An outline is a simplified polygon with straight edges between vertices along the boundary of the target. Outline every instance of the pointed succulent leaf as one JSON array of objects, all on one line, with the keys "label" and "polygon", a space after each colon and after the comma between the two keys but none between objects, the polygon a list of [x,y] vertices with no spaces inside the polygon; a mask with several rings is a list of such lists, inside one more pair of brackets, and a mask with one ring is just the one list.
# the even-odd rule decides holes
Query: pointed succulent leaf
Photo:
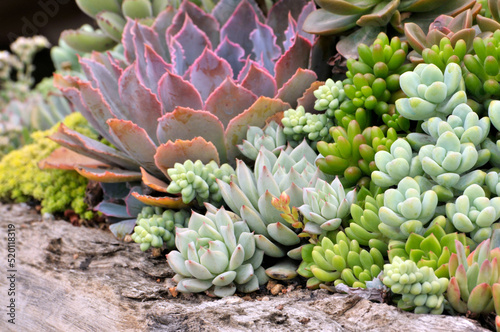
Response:
[{"label": "pointed succulent leaf", "polygon": [[233,77],[231,66],[227,61],[219,57],[212,51],[208,49],[205,49],[201,56],[197,58],[190,69],[191,81],[200,93],[202,100],[206,100],[209,96],[228,76]]},{"label": "pointed succulent leaf", "polygon": [[191,108],[195,110],[201,110],[203,107],[203,103],[200,94],[192,84],[182,79],[181,77],[170,72],[167,72],[160,80],[158,86],[158,93],[162,106],[163,114],[171,112],[178,106]]},{"label": "pointed succulent leaf", "polygon": [[205,33],[195,25],[193,23],[189,16],[185,16],[185,20],[181,29],[172,39],[176,41],[181,45],[182,45],[185,57],[184,59],[186,64],[188,67],[193,64],[196,59],[201,55],[206,48],[211,49],[212,47],[211,43]]},{"label": "pointed succulent leaf", "polygon": [[269,74],[266,70],[262,68],[255,63],[252,62],[246,75],[241,81],[241,85],[251,91],[258,96],[262,96],[272,98],[276,95],[277,90],[277,86],[273,76]]},{"label": "pointed succulent leaf", "polygon": [[[245,54],[250,55],[252,52],[253,44],[250,38],[250,33],[257,28],[257,23],[259,20],[256,13],[250,4],[246,1],[241,1],[225,24],[222,26],[220,31],[221,35],[221,39],[227,38],[233,42],[238,44],[245,50]],[[222,7],[222,3],[220,3],[214,10],[214,16],[216,16],[217,7]],[[244,25],[240,24],[245,21]]]},{"label": "pointed succulent leaf", "polygon": [[277,86],[281,88],[296,72],[300,68],[308,68],[309,57],[312,47],[311,43],[306,39],[299,35],[297,35],[293,44],[279,59],[276,63],[275,70],[276,82]]},{"label": "pointed succulent leaf", "polygon": [[278,91],[276,97],[290,104],[292,108],[297,108],[297,101],[310,86],[317,78],[316,74],[310,70],[299,68],[296,72]]},{"label": "pointed succulent leaf", "polygon": [[238,75],[242,69],[244,64],[244,60],[243,60],[245,53],[244,49],[238,44],[232,42],[226,37],[218,46],[215,51],[216,55],[227,60],[231,67],[233,72],[233,79],[237,79]]},{"label": "pointed succulent leaf", "polygon": [[253,48],[252,51],[260,65],[267,69],[271,74],[274,74],[274,60],[280,57],[281,53],[281,49],[276,45],[276,37],[270,27],[257,21],[256,29],[250,33],[250,38],[253,44]]},{"label": "pointed succulent leaf", "polygon": [[135,172],[131,171],[116,169],[107,169],[95,168],[80,166],[78,166],[74,169],[81,175],[92,181],[108,183],[123,182],[132,182],[140,180],[142,176],[139,172]]}]

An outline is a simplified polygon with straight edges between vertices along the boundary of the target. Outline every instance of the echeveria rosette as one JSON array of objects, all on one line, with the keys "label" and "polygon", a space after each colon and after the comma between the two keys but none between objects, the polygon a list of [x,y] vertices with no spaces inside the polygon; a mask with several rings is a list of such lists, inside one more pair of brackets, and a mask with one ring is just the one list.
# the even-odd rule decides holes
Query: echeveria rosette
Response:
[{"label": "echeveria rosette", "polygon": [[472,110],[470,106],[466,104],[459,104],[448,117],[444,120],[438,117],[433,117],[422,123],[421,127],[428,135],[417,133],[411,133],[406,136],[408,140],[414,149],[418,149],[427,144],[435,144],[441,134],[447,131],[453,132],[459,139],[461,143],[471,143],[478,147],[486,138],[490,131],[490,121],[489,117],[484,117],[480,118],[478,114]]},{"label": "echeveria rosette", "polygon": [[306,222],[303,231],[310,234],[319,235],[338,229],[344,219],[349,216],[351,206],[356,200],[356,189],[346,191],[337,176],[335,180],[330,183],[320,179],[316,183],[315,187],[307,187],[303,188],[303,196],[304,204],[297,208],[308,222]]},{"label": "echeveria rosette", "polygon": [[[125,61],[119,61],[106,54],[93,53],[91,57],[80,59],[88,80],[56,76],[57,85],[74,104],[76,109],[84,113],[97,131],[118,149],[110,149],[62,127],[51,137],[61,144],[80,153],[103,161],[115,169],[106,171],[105,177],[102,170],[86,169],[84,174],[93,175],[101,181],[118,181],[121,173],[140,177],[156,191],[165,192],[169,182],[166,170],[189,159],[207,163],[212,160],[233,165],[240,152],[237,147],[245,136],[248,126],[264,127],[268,118],[297,105],[297,101],[316,79],[316,74],[308,68],[311,58],[314,37],[298,31],[297,21],[302,10],[311,10],[301,2],[294,2],[294,12],[286,26],[267,25],[260,22],[258,14],[248,1],[243,1],[227,14],[222,27],[214,16],[185,1],[175,16],[159,15],[151,28],[129,19],[123,33]],[[140,199],[150,204],[172,207],[174,198],[142,195]],[[276,7],[274,16],[284,11]],[[240,25],[243,18],[247,24]]]},{"label": "echeveria rosette", "polygon": [[295,109],[290,109],[285,111],[281,121],[283,126],[283,132],[291,142],[301,142],[305,137],[315,147],[317,141],[331,141],[332,138],[329,134],[329,129],[334,125],[332,120],[328,118],[326,114],[315,114],[306,112],[304,106],[299,106]]},{"label": "echeveria rosette", "polygon": [[257,158],[260,148],[264,147],[268,150],[273,152],[278,156],[282,148],[286,148],[287,142],[286,137],[283,131],[283,127],[273,120],[263,129],[256,126],[249,126],[247,131],[246,138],[242,140],[242,144],[237,146],[243,155],[251,160],[255,160]]},{"label": "echeveria rosette", "polygon": [[466,174],[476,167],[481,166],[488,162],[491,153],[488,149],[477,150],[473,143],[460,143],[459,139],[455,133],[451,131],[445,131],[439,137],[435,145],[426,145],[420,148],[419,155],[423,171],[440,185],[446,188],[464,188],[463,182],[471,183],[470,177],[477,178],[477,182],[484,182],[484,172],[474,172]]},{"label": "echeveria rosette", "polygon": [[404,117],[410,120],[426,120],[432,117],[444,117],[452,113],[453,109],[459,104],[467,102],[467,97],[464,90],[465,89],[464,82],[462,78],[462,71],[459,65],[455,63],[451,63],[446,66],[444,73],[434,64],[419,64],[413,71],[404,73],[400,76],[400,82],[401,88],[408,98],[400,98],[395,103],[397,111]]},{"label": "echeveria rosette", "polygon": [[500,11],[498,1],[494,0],[478,0],[477,3],[481,4],[481,8],[480,12],[476,15],[476,20],[479,27],[482,32],[491,32],[493,33],[500,29]]},{"label": "echeveria rosette", "polygon": [[383,271],[382,280],[385,285],[390,288],[393,293],[403,295],[398,302],[398,307],[404,310],[412,310],[418,314],[430,313],[433,314],[442,314],[444,307],[444,293],[448,286],[448,278],[438,278],[434,273],[433,269],[427,266],[423,266],[419,268],[415,262],[411,260],[404,260],[396,255],[390,264],[385,264]]},{"label": "echeveria rosette", "polygon": [[434,217],[438,202],[438,196],[434,191],[428,190],[424,192],[413,178],[406,177],[398,183],[397,189],[389,189],[384,192],[384,205],[379,208],[378,215],[381,222],[378,227],[381,232],[390,239],[397,240],[405,240],[409,237],[411,233],[424,234],[426,230],[426,226]]},{"label": "echeveria rosette", "polygon": [[217,297],[232,296],[236,290],[247,293],[257,290],[261,284],[267,281],[264,270],[261,266],[263,258],[263,252],[256,248],[255,240],[246,223],[230,212],[220,208],[216,213],[209,212],[204,216],[193,211],[187,228],[176,228],[175,244],[178,250],[171,251],[166,257],[170,266],[176,273],[173,280],[177,282],[177,290],[181,292],[192,293],[207,291]]},{"label": "echeveria rosette", "polygon": [[439,224],[434,224],[422,235],[415,233],[410,234],[406,242],[393,240],[389,242],[389,247],[388,256],[391,263],[396,256],[405,259],[409,259],[415,262],[419,268],[425,266],[431,267],[438,278],[444,277],[449,279],[448,264],[452,253],[456,253],[455,240],[459,240],[464,246],[468,242],[464,233],[447,233]]},{"label": "echeveria rosette", "polygon": [[446,203],[446,214],[448,218],[453,224],[458,231],[471,234],[471,238],[477,243],[479,243],[486,239],[490,238],[492,234],[492,226],[500,217],[500,197],[487,198],[483,188],[476,184],[472,184],[464,190],[463,194],[456,199],[454,203]]},{"label": "echeveria rosette", "polygon": [[335,81],[329,78],[325,82],[325,84],[317,88],[313,93],[316,98],[314,109],[318,111],[324,111],[328,118],[334,118],[336,110],[340,108],[341,104],[347,99],[344,90],[344,86],[343,82],[339,80]]},{"label": "echeveria rosette", "polygon": [[[352,218],[348,227],[343,230],[350,240],[356,240],[361,246],[368,246],[371,248],[377,248],[385,257],[387,254],[389,240],[379,228],[380,220],[378,215],[379,209],[383,204],[384,196],[382,193],[374,196],[365,195],[364,202],[360,202],[351,205],[351,214]],[[364,187],[362,187],[360,191],[362,191]]]},{"label": "echeveria rosette", "polygon": [[373,171],[371,175],[372,181],[378,186],[386,188],[393,186],[399,183],[399,181],[406,177],[415,177],[423,174],[421,162],[419,157],[416,153],[414,154],[410,145],[404,138],[398,138],[390,147],[390,151],[381,150],[376,153],[374,157],[375,164],[378,170]]},{"label": "echeveria rosette", "polygon": [[356,240],[351,240],[341,231],[330,238],[326,236],[316,245],[308,244],[302,248],[302,256],[303,260],[297,272],[308,279],[307,284],[307,288],[317,288],[321,283],[346,284],[350,287],[357,287],[366,288],[366,282],[374,279],[380,273],[384,263],[384,259],[382,253],[375,248],[370,249],[369,251],[361,248]]},{"label": "echeveria rosette", "polygon": [[[304,204],[302,188],[315,186],[318,179],[328,179],[314,164],[317,155],[305,140],[300,145],[294,148],[288,147],[280,153],[278,157],[272,152],[262,147],[255,162],[254,171],[242,161],[237,161],[236,173],[229,184],[218,181],[224,201],[233,212],[241,216],[247,223],[249,227],[255,234],[257,248],[264,250],[267,256],[278,257],[284,257],[289,250],[296,249],[300,243],[300,238],[293,227],[281,216],[281,212],[272,205],[273,200],[281,196],[284,191],[289,198],[289,207],[299,207]],[[289,252],[287,253],[295,258],[299,258]]]},{"label": "echeveria rosette", "polygon": [[235,173],[233,168],[228,164],[224,164],[220,166],[213,160],[206,164],[199,160],[195,161],[187,160],[182,164],[177,162],[173,168],[168,169],[167,173],[171,181],[166,191],[172,194],[181,194],[183,201],[186,205],[196,199],[199,205],[203,205],[204,201],[212,204],[220,206],[222,203],[222,196],[218,185],[216,179],[229,183],[231,175]]},{"label": "echeveria rosette", "polygon": [[134,230],[134,232],[131,236],[134,241],[139,244],[142,251],[147,251],[150,247],[157,248],[175,249],[175,242],[174,238],[175,234],[174,229],[178,227],[182,228],[187,226],[191,213],[186,210],[181,210],[177,211],[168,209],[164,211],[160,208],[145,207],[138,216]]},{"label": "echeveria rosette", "polygon": [[468,255],[466,253],[466,249],[459,241],[455,241],[456,245],[457,253],[451,255],[449,266],[449,274],[451,277],[446,293],[449,304],[459,313],[469,313],[473,315],[488,314],[494,312],[495,308],[495,304],[500,298],[498,283],[500,283],[500,248],[490,248],[490,238],[479,244],[473,252]]},{"label": "echeveria rosette", "polygon": [[349,123],[347,130],[340,126],[330,128],[330,135],[334,138],[334,143],[320,142],[316,146],[322,157],[317,160],[316,163],[320,170],[328,174],[343,176],[341,179],[347,187],[360,182],[366,183],[366,179],[376,168],[374,158],[377,151],[388,150],[397,138],[397,132],[391,127],[384,133],[380,127],[366,127],[362,132],[358,122],[354,120]]}]

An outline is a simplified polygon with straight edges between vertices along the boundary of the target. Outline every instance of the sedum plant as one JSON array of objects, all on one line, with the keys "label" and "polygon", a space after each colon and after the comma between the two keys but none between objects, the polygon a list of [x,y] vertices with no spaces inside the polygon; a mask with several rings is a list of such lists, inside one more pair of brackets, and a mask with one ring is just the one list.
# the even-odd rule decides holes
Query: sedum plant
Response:
[{"label": "sedum plant", "polygon": [[328,118],[326,114],[313,114],[305,111],[304,106],[298,106],[297,109],[290,109],[285,111],[282,119],[283,131],[291,143],[300,142],[305,138],[315,147],[317,141],[327,141],[331,140],[331,136],[329,134],[329,129],[334,126],[332,120]]},{"label": "sedum plant", "polygon": [[147,251],[150,247],[157,248],[175,249],[175,234],[174,229],[177,227],[182,228],[187,226],[190,214],[187,210],[179,210],[177,211],[168,209],[166,210],[156,207],[146,206],[138,215],[134,232],[131,236],[134,241],[139,244],[142,251]]},{"label": "sedum plant", "polygon": [[319,86],[314,92],[315,99],[314,109],[318,111],[324,111],[324,115],[325,113],[328,118],[334,118],[335,114],[335,111],[339,109],[343,102],[347,100],[347,98],[344,89],[344,85],[342,81],[334,81],[330,78],[328,78],[323,85]]},{"label": "sedum plant", "polygon": [[221,209],[214,213],[209,212],[204,216],[197,213],[193,213],[186,228],[176,228],[175,244],[178,250],[171,251],[166,257],[170,266],[176,273],[173,279],[177,282],[177,290],[181,292],[193,293],[207,291],[216,296],[221,297],[233,295],[237,289],[242,292],[248,293],[256,290],[268,280],[261,265],[263,257],[263,251],[257,248],[254,237],[246,223],[230,212]]},{"label": "sedum plant", "polygon": [[411,260],[404,260],[396,256],[390,264],[385,264],[384,266],[382,278],[384,285],[390,288],[393,293],[402,295],[398,303],[398,307],[405,310],[412,310],[418,314],[428,313],[435,314],[441,314],[444,309],[444,293],[448,286],[448,279],[436,277],[432,268],[425,266],[419,268],[415,262]]}]

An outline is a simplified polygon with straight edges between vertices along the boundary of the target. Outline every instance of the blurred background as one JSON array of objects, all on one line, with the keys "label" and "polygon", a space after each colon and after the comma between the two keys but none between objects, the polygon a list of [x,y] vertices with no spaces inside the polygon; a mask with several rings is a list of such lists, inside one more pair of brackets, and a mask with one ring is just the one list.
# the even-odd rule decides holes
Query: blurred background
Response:
[{"label": "blurred background", "polygon": [[[57,45],[58,39],[61,32],[66,29],[74,29],[79,27],[85,23],[93,23],[92,19],[84,14],[77,6],[74,0],[0,0],[0,50],[8,50],[11,43],[19,36],[24,36],[43,35],[49,39],[51,45]],[[35,75],[37,81],[46,76],[50,76],[54,69],[50,59],[50,52],[48,49],[41,52],[36,56],[35,61],[36,68]]]}]

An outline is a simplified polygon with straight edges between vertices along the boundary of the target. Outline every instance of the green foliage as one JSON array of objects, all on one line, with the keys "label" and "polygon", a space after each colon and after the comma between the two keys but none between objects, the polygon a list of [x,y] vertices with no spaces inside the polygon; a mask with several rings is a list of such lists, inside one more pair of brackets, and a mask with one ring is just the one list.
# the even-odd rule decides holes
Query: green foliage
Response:
[{"label": "green foliage", "polygon": [[[46,169],[48,170],[40,170],[37,165],[41,160],[48,157],[59,145],[46,137],[56,130],[56,125],[52,129],[45,131],[40,131],[32,133],[33,143],[11,152],[0,161],[0,198],[6,200],[13,200],[17,202],[28,201],[31,197],[41,201],[42,213],[49,213],[62,212],[68,209],[72,209],[86,219],[92,218],[93,213],[87,210],[87,206],[84,202],[87,180],[74,171]],[[78,113],[73,113],[63,121],[67,126],[87,135],[97,138],[97,136],[88,125],[86,120]]]}]

